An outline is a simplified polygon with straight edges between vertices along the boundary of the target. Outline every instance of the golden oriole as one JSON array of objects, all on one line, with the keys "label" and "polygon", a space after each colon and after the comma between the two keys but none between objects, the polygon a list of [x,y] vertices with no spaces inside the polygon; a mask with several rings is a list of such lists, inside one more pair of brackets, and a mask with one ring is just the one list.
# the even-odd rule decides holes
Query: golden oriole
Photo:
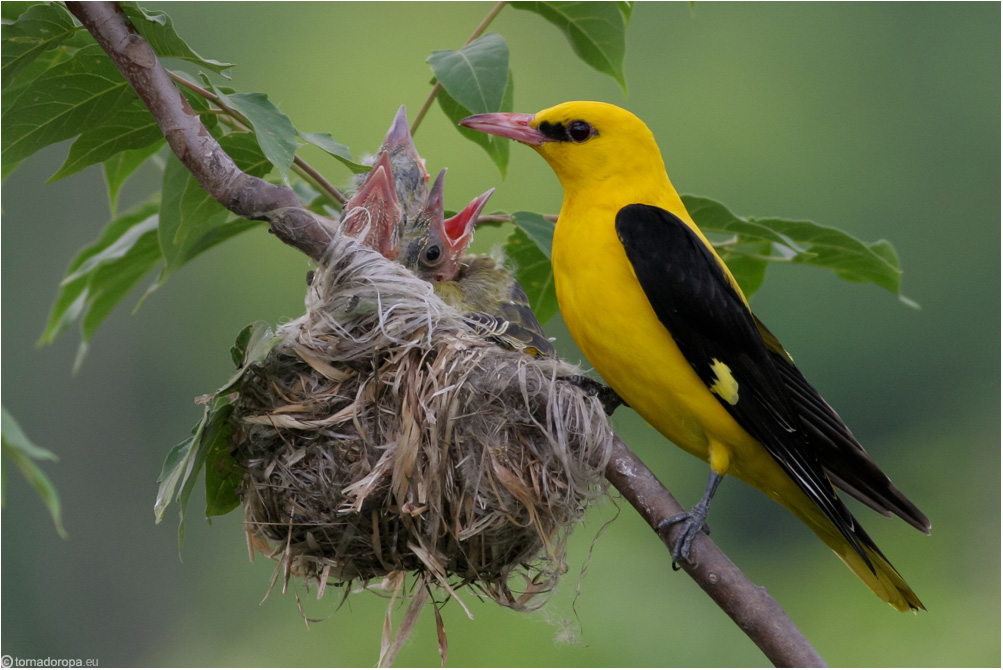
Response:
[{"label": "golden oriole", "polygon": [[669,180],[655,138],[643,122],[628,111],[600,102],[569,102],[532,114],[479,114],[463,120],[460,125],[528,144],[547,160],[562,184],[564,197],[553,240],[552,260],[559,305],[570,332],[590,362],[619,395],[655,428],[681,448],[709,462],[712,474],[705,494],[690,512],[667,520],[682,525],[672,556],[688,561],[691,538],[703,528],[712,496],[725,473],[739,477],[787,508],[819,536],[874,593],[900,611],[926,609],[837,496],[836,486],[888,517],[893,513],[925,533],[930,522],[891,482],[866,453],[839,417],[802,375],[780,343],[754,315],[730,271],[694,223]]}]

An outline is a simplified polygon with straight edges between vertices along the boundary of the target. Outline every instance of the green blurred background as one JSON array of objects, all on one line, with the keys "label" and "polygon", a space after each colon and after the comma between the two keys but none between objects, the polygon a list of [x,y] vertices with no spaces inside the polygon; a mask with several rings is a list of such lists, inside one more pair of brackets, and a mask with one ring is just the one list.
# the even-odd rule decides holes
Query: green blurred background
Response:
[{"label": "green blurred background", "polygon": [[[842,282],[824,270],[796,266],[772,268],[753,306],[895,482],[932,518],[932,537],[861,509],[863,524],[929,607],[918,616],[898,614],[875,598],[814,536],[780,508],[735,480],[722,486],[711,516],[714,538],[751,579],[767,587],[830,664],[857,666],[997,666],[1000,662],[1000,515],[999,331],[1000,114],[999,4],[647,3],[637,5],[628,33],[626,68],[629,93],[580,62],[557,30],[533,14],[506,8],[490,27],[509,41],[517,111],[531,112],[568,99],[597,99],[626,106],[648,122],[679,191],[714,197],[741,215],[808,218],[869,240],[891,239],[903,260],[903,293],[923,306],[917,312],[876,287]],[[304,626],[294,593],[266,595],[273,563],[249,562],[238,512],[203,524],[197,492],[184,553],[179,560],[174,509],[160,527],[153,524],[154,483],[168,448],[184,438],[200,414],[192,399],[219,386],[232,372],[228,349],[240,327],[258,318],[277,323],[301,314],[307,260],[258,229],[201,257],[129,314],[145,285],[98,332],[80,374],[71,377],[76,333],[43,350],[34,348],[62,273],[76,250],[96,237],[109,214],[99,169],[44,186],[65,155],[65,144],[29,159],[3,184],[3,402],[34,441],[59,453],[61,462],[44,465],[62,496],[69,540],[60,540],[39,499],[17,472],[5,464],[2,558],[2,654],[99,659],[101,666],[162,665],[373,665],[387,601],[369,592],[321,600],[296,588],[308,616],[325,621]],[[156,3],[202,56],[236,62],[233,83],[240,91],[265,90],[301,130],[328,131],[358,154],[375,149],[400,103],[414,115],[430,89],[426,56],[434,49],[459,48],[491,7],[491,3],[254,4]],[[672,572],[666,549],[626,504],[608,502],[593,511],[569,544],[569,574],[543,611],[521,615],[461,593],[475,619],[451,602],[444,610],[451,666],[764,666],[765,658],[683,573]],[[533,151],[514,145],[507,179],[434,108],[415,137],[432,173],[448,165],[447,207],[457,209],[490,186],[498,186],[491,207],[556,212],[562,199],[557,179]],[[706,483],[706,465],[672,447],[625,409],[618,411],[615,426],[686,506],[694,504]],[[398,665],[438,665],[433,613],[427,608]],[[152,169],[127,184],[126,206],[158,188]],[[336,183],[347,183],[348,172],[328,157],[305,154]],[[567,358],[581,357],[558,319],[547,327]],[[480,233],[476,248],[487,250],[499,235]]]}]

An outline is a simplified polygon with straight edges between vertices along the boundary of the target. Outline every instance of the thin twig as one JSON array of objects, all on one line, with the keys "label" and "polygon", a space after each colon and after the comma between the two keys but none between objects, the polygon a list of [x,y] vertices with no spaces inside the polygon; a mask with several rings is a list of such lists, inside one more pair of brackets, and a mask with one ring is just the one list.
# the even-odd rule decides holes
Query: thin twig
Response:
[{"label": "thin twig", "polygon": [[[479,216],[475,225],[478,225],[484,223],[515,223],[515,216],[510,214],[493,214]],[[541,215],[544,220],[557,223],[558,215],[551,215]]]},{"label": "thin twig", "polygon": [[410,130],[412,136],[415,134],[421,122],[433,103],[442,87],[440,82],[436,81],[431,91],[416,116]]},{"label": "thin twig", "polygon": [[[238,112],[227,105],[215,94],[172,72],[168,72],[174,82],[189,89],[210,101],[217,106],[234,120],[234,126],[239,130],[246,132],[251,132],[250,123]],[[299,156],[294,156],[293,168],[298,174],[314,184],[320,191],[325,192],[337,203],[344,205],[347,199],[338,189],[331,184],[314,168]]]},{"label": "thin twig", "polygon": [[[415,134],[421,122],[442,88],[441,82],[436,81],[432,89],[416,116],[410,129],[412,136]],[[468,44],[479,37],[498,14],[506,3],[504,0],[497,3],[477,27],[465,43],[464,46]]]},{"label": "thin twig", "polygon": [[317,186],[322,192],[326,191],[329,196],[343,206],[347,202],[348,198],[322,176],[314,167],[298,156],[295,156],[293,163],[294,168],[299,168],[305,176]]}]

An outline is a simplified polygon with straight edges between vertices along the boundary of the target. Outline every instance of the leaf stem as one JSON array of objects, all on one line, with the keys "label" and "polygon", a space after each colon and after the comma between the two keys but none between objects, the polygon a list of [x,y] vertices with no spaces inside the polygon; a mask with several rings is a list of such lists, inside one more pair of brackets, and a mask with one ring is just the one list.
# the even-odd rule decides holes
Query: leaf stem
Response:
[{"label": "leaf stem", "polygon": [[[493,215],[487,215],[479,216],[476,223],[478,225],[482,223],[498,223],[515,222],[515,218],[514,215],[508,214],[495,214]],[[546,221],[555,222],[558,220],[558,215],[546,214],[548,215],[541,215]]]},{"label": "leaf stem", "polygon": [[[442,88],[441,82],[436,81],[433,87],[414,120],[410,129],[412,136],[415,134],[421,122]],[[479,37],[498,14],[507,2],[502,0],[493,7],[464,44],[465,46]]]},{"label": "leaf stem", "polygon": [[[342,205],[347,202],[347,198],[335,187],[331,184],[314,168],[300,157],[295,155],[293,163],[293,168],[301,177],[310,182],[322,192],[326,193],[331,199]],[[246,132],[252,132],[245,118],[236,111],[230,108],[215,94],[169,71],[170,77],[178,84],[184,86],[218,106],[222,111],[234,120],[233,126],[239,130]]]}]

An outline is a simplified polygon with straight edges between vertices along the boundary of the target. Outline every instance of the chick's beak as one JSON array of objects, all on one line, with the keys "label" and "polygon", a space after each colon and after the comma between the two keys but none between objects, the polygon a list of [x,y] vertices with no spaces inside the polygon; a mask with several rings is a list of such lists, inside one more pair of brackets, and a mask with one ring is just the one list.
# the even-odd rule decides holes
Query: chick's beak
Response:
[{"label": "chick's beak", "polygon": [[362,241],[393,261],[398,255],[397,220],[400,216],[400,207],[396,197],[388,154],[384,153],[374,166],[361,188],[346,204],[343,222],[345,234],[355,237],[362,235]]},{"label": "chick's beak", "polygon": [[429,192],[423,212],[426,217],[431,221],[431,225],[441,226],[444,218],[444,180],[447,169],[443,168],[438,174]]},{"label": "chick's beak", "polygon": [[549,140],[546,136],[530,124],[536,118],[531,114],[507,113],[485,113],[467,117],[460,121],[459,125],[482,132],[518,141],[531,146],[538,146]]},{"label": "chick's beak", "polygon": [[403,104],[397,112],[380,148],[380,152],[407,155],[420,167],[424,181],[428,182],[429,176],[425,168],[425,161],[420,156],[414,144],[408,123],[406,109]]},{"label": "chick's beak", "polygon": [[495,189],[493,188],[471,201],[465,208],[454,216],[445,220],[444,225],[447,240],[451,246],[456,247],[461,245],[465,247],[469,243],[468,239],[472,233],[478,217]]},{"label": "chick's beak", "polygon": [[400,146],[404,145],[413,147],[413,142],[408,125],[406,113],[406,108],[403,104],[396,114],[384,140],[382,149],[390,151]]},{"label": "chick's beak", "polygon": [[396,197],[393,185],[393,177],[388,155],[384,153],[374,165],[363,184],[350,200],[350,204],[363,205],[375,202],[396,204]]}]

